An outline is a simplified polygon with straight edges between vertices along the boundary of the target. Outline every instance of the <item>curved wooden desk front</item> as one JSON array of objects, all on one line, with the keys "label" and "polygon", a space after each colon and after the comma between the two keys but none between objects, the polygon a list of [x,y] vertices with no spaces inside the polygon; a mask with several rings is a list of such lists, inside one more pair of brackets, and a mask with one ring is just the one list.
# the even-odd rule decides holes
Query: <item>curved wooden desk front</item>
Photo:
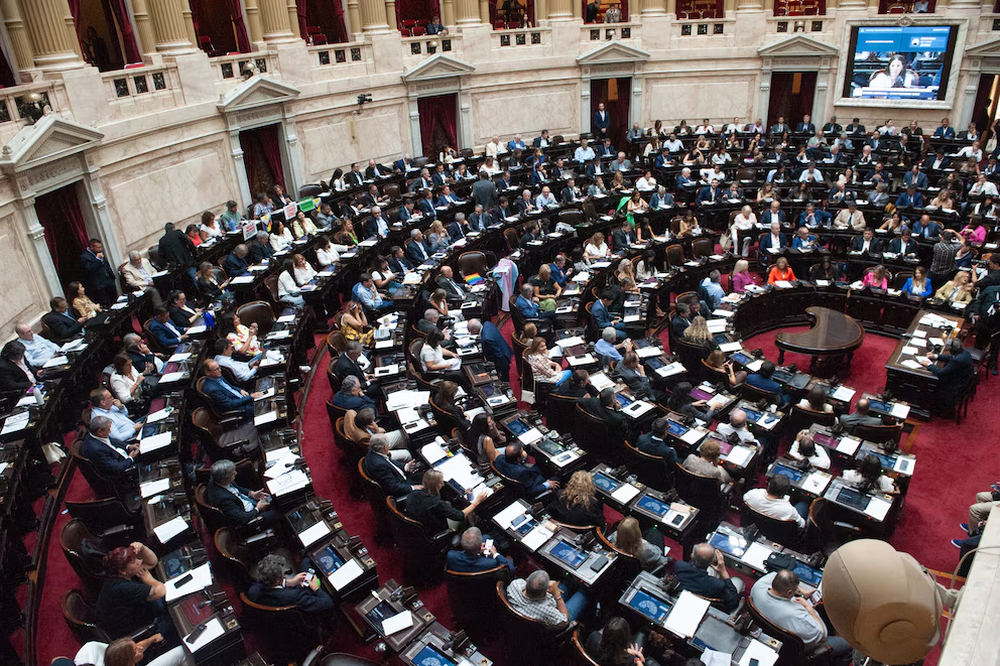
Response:
[{"label": "curved wooden desk front", "polygon": [[818,306],[806,307],[806,313],[813,326],[807,331],[795,333],[778,332],[775,336],[775,343],[779,351],[779,364],[784,364],[784,353],[788,351],[809,355],[812,360],[811,365],[816,365],[817,357],[828,356],[847,357],[849,363],[854,351],[860,347],[865,337],[865,330],[854,318],[836,310]]}]

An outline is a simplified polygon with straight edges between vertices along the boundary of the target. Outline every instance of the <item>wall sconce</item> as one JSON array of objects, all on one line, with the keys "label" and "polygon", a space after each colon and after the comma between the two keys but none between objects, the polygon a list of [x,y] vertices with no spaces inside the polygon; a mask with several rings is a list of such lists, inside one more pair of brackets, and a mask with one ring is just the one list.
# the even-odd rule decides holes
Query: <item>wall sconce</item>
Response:
[{"label": "wall sconce", "polygon": [[30,125],[34,124],[45,115],[45,106],[46,98],[42,95],[36,92],[32,92],[22,96],[22,107],[23,113]]},{"label": "wall sconce", "polygon": [[436,52],[438,47],[438,40],[432,40],[427,43],[427,53],[432,54]]}]

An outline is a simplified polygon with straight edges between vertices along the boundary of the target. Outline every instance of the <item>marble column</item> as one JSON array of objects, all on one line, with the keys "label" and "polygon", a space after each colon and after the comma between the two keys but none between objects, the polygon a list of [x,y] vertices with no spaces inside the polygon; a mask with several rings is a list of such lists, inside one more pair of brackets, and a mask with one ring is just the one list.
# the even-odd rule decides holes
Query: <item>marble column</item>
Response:
[{"label": "marble column", "polygon": [[548,17],[550,21],[568,21],[573,19],[572,3],[579,0],[550,0],[549,7]]},{"label": "marble column", "polygon": [[33,54],[34,66],[44,70],[70,69],[80,67],[84,64],[79,54],[79,46],[67,0],[20,0],[21,15],[24,19]]},{"label": "marble column", "polygon": [[242,200],[241,210],[245,210],[253,201],[253,198],[249,188],[248,174],[246,168],[243,151],[239,136],[239,130],[230,130],[229,133],[231,154],[234,160],[237,180],[239,184]]},{"label": "marble column", "polygon": [[244,0],[244,8],[246,13],[250,43],[259,43],[263,41],[263,34],[260,17],[260,12],[258,4],[258,0]]},{"label": "marble column", "polygon": [[0,0],[0,9],[11,45],[13,58],[12,68],[15,72],[32,68],[34,64],[34,56],[31,44],[17,0]]},{"label": "marble column", "polygon": [[582,7],[583,3],[582,0],[571,0],[572,11],[573,13],[573,18],[579,20],[583,20]]},{"label": "marble column", "polygon": [[547,20],[548,14],[548,0],[535,0],[534,10],[535,14],[533,18],[535,26],[539,25],[539,22]]},{"label": "marble column", "polygon": [[408,102],[409,117],[410,121],[411,145],[411,155],[423,155],[422,139],[419,118],[420,119],[418,102],[416,97],[411,97]]},{"label": "marble column", "polygon": [[396,0],[386,0],[386,7],[387,23],[390,29],[390,30],[397,29],[399,24],[396,8]]},{"label": "marble column", "polygon": [[643,0],[641,12],[642,16],[653,15],[663,15],[667,13],[667,0]]},{"label": "marble column", "polygon": [[442,23],[446,26],[451,26],[455,25],[455,15],[454,0],[441,0],[440,6],[442,15],[440,16]]},{"label": "marble column", "polygon": [[668,14],[676,14],[676,0],[666,0],[666,10]]},{"label": "marble column", "polygon": [[480,0],[479,4],[479,8],[480,18],[483,24],[491,24],[490,20],[489,9],[489,0]]},{"label": "marble column", "polygon": [[475,24],[481,23],[478,0],[456,0],[456,24],[460,25]]},{"label": "marble column", "polygon": [[197,46],[198,44],[198,36],[194,26],[193,13],[190,6],[190,0],[180,0],[182,14],[188,38],[192,45]]},{"label": "marble column", "polygon": [[296,40],[289,26],[289,17],[285,0],[258,0],[264,42],[272,43],[286,43]]},{"label": "marble column", "polygon": [[724,0],[724,15],[728,15],[732,12],[735,12],[736,8],[737,0]]},{"label": "marble column", "polygon": [[353,35],[355,40],[359,39],[362,32],[362,26],[360,17],[359,4],[358,0],[347,0],[347,12],[350,32]]},{"label": "marble column", "polygon": [[764,8],[763,0],[736,0],[736,5],[735,9],[738,11],[762,11]]},{"label": "marble column", "polygon": [[156,53],[156,41],[152,26],[148,7],[147,0],[131,0],[131,4],[133,13],[140,50],[142,54]]},{"label": "marble column", "polygon": [[196,48],[190,41],[181,7],[177,0],[148,0],[150,12],[156,43],[156,50],[165,54],[189,53]]},{"label": "marble column", "polygon": [[[296,0],[287,0],[287,8],[289,27],[292,34],[297,37],[304,37],[301,33],[301,28],[299,24],[297,5]],[[297,0],[302,2],[306,2],[306,0]]]},{"label": "marble column", "polygon": [[389,29],[386,9],[385,0],[360,0],[361,27],[366,32],[383,32]]}]

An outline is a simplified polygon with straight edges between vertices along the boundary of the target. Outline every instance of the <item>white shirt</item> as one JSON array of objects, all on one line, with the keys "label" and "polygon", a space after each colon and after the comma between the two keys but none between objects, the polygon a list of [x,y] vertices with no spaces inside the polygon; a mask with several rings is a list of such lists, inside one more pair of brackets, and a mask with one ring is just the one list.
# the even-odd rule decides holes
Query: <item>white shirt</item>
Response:
[{"label": "white shirt", "polygon": [[285,227],[282,235],[271,234],[269,238],[269,242],[274,252],[279,252],[292,244],[293,240],[294,240],[289,229]]},{"label": "white shirt", "polygon": [[496,157],[499,155],[507,152],[506,148],[503,144],[491,142],[486,144],[485,151],[486,155],[492,157]]},{"label": "white shirt", "polygon": [[807,458],[800,453],[798,441],[794,441],[788,452],[788,456],[795,460],[800,460],[807,459],[812,466],[821,469],[829,469],[831,464],[829,455],[824,447],[816,444],[814,454]]},{"label": "white shirt", "polygon": [[810,170],[806,169],[801,173],[799,178],[799,182],[809,182],[810,180],[814,182],[818,182],[822,180],[822,174],[816,169]]},{"label": "white shirt", "polygon": [[636,188],[641,191],[651,191],[656,189],[656,179],[651,176],[648,180],[644,177],[640,177],[636,182]]},{"label": "white shirt", "polygon": [[326,267],[339,261],[339,253],[349,251],[350,247],[343,245],[331,244],[330,250],[322,249],[324,248],[317,249],[317,259],[321,267]]},{"label": "white shirt", "polygon": [[284,296],[297,295],[299,294],[299,288],[291,274],[287,271],[282,271],[278,279],[278,291],[279,299]]},{"label": "white shirt", "polygon": [[[860,472],[856,470],[849,470],[842,473],[842,478],[845,483],[854,486],[859,486],[862,479]],[[878,482],[878,490],[885,493],[893,492],[893,482],[886,475],[880,475]]]},{"label": "white shirt", "polygon": [[962,148],[957,154],[957,156],[962,157],[975,157],[977,162],[981,162],[983,158],[983,153],[981,149],[974,151],[971,145]]},{"label": "white shirt", "polygon": [[[95,666],[105,666],[104,656],[108,644],[93,641],[85,644],[77,653],[74,658],[75,664],[91,664]],[[186,653],[183,646],[178,646],[145,663],[145,666],[183,666],[186,662]]]},{"label": "white shirt", "polygon": [[250,367],[249,363],[237,361],[230,356],[221,354],[214,357],[214,359],[221,367],[225,367],[231,370],[238,381],[245,382],[256,376],[256,369]]},{"label": "white shirt", "polygon": [[739,437],[741,443],[745,443],[753,445],[757,445],[758,441],[745,424],[742,428],[737,429],[728,423],[720,423],[717,428],[717,432],[724,437],[728,439],[729,435],[734,432],[738,433]]},{"label": "white shirt", "polygon": [[752,212],[747,218],[741,211],[734,219],[733,227],[738,230],[743,231],[752,230],[757,223],[757,218]]},{"label": "white shirt", "polygon": [[110,382],[111,391],[114,396],[123,403],[128,403],[132,401],[133,397],[131,392],[136,382],[135,378],[138,374],[133,367],[133,376],[127,376],[116,372],[111,375]]},{"label": "white shirt", "polygon": [[597,156],[594,151],[589,145],[585,148],[583,146],[576,148],[574,155],[574,159],[578,162],[584,163],[593,159]]},{"label": "white shirt", "polygon": [[743,498],[746,505],[757,512],[779,520],[793,521],[801,528],[805,528],[805,522],[786,497],[776,499],[769,496],[765,488],[755,488],[746,492]]},{"label": "white shirt", "polygon": [[218,237],[222,236],[224,232],[222,230],[218,225],[211,227],[202,223],[200,226],[200,231],[204,233],[211,238]]},{"label": "white shirt", "polygon": [[605,257],[608,253],[608,247],[606,243],[602,242],[599,247],[589,243],[586,245],[585,250],[586,254],[591,257]]},{"label": "white shirt", "polygon": [[713,133],[714,129],[712,125],[705,125],[697,127],[694,133],[697,135],[702,135],[708,133]]},{"label": "white shirt", "polygon": [[990,195],[994,197],[998,195],[998,190],[996,185],[989,181],[985,181],[981,187],[979,183],[977,183],[970,189],[970,194],[977,194]]},{"label": "white shirt", "polygon": [[311,280],[316,276],[316,272],[308,262],[304,267],[293,267],[294,277],[295,282],[300,285],[308,283]]},{"label": "white shirt", "polygon": [[669,140],[664,143],[664,147],[665,147],[671,152],[677,152],[683,150],[683,144],[678,138],[673,140]]}]

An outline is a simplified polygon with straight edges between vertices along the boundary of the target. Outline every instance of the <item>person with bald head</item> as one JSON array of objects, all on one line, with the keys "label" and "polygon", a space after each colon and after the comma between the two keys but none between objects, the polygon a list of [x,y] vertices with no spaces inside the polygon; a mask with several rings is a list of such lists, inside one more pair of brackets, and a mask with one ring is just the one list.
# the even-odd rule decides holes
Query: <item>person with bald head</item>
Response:
[{"label": "person with bald head", "polygon": [[[720,600],[719,607],[729,614],[736,610],[745,588],[744,580],[731,577],[725,564],[723,554],[708,543],[700,543],[693,547],[689,561],[677,561],[674,569],[677,580],[681,588],[699,596]],[[714,569],[714,576],[709,573],[708,568]]]},{"label": "person with bald head", "polygon": [[734,433],[737,435],[741,444],[747,444],[755,447],[758,443],[756,436],[750,431],[747,425],[747,413],[742,409],[736,408],[729,414],[729,423],[720,423],[717,428],[717,432],[728,440]]},{"label": "person with bald head", "polygon": [[40,368],[47,362],[56,355],[59,350],[59,346],[39,334],[34,333],[33,329],[27,323],[17,322],[14,327],[19,342],[25,347],[25,358],[30,366]]},{"label": "person with bald head", "polygon": [[870,407],[870,402],[866,398],[862,398],[857,401],[854,412],[850,414],[844,414],[839,417],[840,424],[848,434],[853,434],[854,430],[859,426],[868,426],[881,425],[882,421],[880,417],[869,413]]}]

